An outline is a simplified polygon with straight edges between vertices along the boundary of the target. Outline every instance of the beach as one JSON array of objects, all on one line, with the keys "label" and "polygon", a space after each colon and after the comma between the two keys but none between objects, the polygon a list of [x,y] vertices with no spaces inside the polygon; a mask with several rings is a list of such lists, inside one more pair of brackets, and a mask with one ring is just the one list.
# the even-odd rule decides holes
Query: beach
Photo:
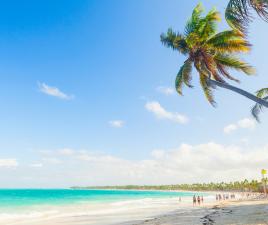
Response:
[{"label": "beach", "polygon": [[[58,205],[54,203],[40,204],[26,207],[27,210],[10,213],[0,213],[0,225],[58,225],[62,224],[67,225],[173,225],[182,224],[180,225],[205,224],[268,224],[268,200],[258,195],[253,195],[249,197],[236,194],[237,198],[236,200],[215,201],[215,193],[202,193],[194,192],[197,194],[205,194],[204,199],[204,203],[193,207],[191,195],[195,194],[190,192],[177,192],[178,196],[173,196],[176,192],[172,192],[167,197],[168,192],[163,192],[165,196],[160,196],[161,192],[141,192],[143,195],[138,199],[136,198],[104,202],[90,202],[88,201],[70,204],[62,204]],[[121,191],[114,191],[111,193],[116,194]],[[156,193],[158,197],[153,197]],[[142,197],[146,194],[146,198]],[[179,197],[180,194],[184,197]]]},{"label": "beach", "polygon": [[[172,212],[176,210],[185,211],[192,210],[192,196],[196,193],[192,192],[172,191],[157,191],[113,190],[85,190],[57,189],[53,190],[45,189],[35,189],[15,190],[0,190],[0,225],[55,225],[59,224],[76,225],[89,225],[94,224],[98,225],[117,224],[133,221],[141,221],[145,219],[149,219],[155,216]],[[204,194],[207,201],[213,201],[213,197],[206,193]],[[181,197],[182,201],[178,201]]]},{"label": "beach", "polygon": [[149,220],[145,220],[137,223],[133,222],[127,223],[123,225],[184,225],[197,224],[210,225],[214,224],[221,225],[264,225],[268,224],[268,200],[248,200],[244,199],[246,200],[242,200],[223,202],[219,203],[212,206],[211,205],[207,205],[201,208],[197,208],[187,212],[176,211],[172,213],[159,216]]},{"label": "beach", "polygon": [[3,225],[57,225],[61,224],[70,225],[92,225],[125,224],[129,224],[141,222],[145,220],[151,219],[159,215],[168,214],[177,210],[181,212],[187,213],[192,211],[192,207],[190,202],[190,198],[185,197],[185,202],[180,204],[177,198],[146,199],[111,202],[105,204],[103,203],[96,203],[92,204],[88,203],[60,206],[46,206],[32,207],[32,211],[30,212],[14,216],[14,215],[4,218],[2,217],[0,224]]}]

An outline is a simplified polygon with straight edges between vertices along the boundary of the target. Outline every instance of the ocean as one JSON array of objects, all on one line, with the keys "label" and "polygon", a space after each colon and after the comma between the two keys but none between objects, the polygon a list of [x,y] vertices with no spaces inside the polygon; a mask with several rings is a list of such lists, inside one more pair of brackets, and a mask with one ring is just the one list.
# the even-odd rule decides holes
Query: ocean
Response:
[{"label": "ocean", "polygon": [[146,191],[124,190],[99,190],[61,189],[0,189],[0,209],[2,210],[6,208],[15,208],[31,206],[36,205],[58,205],[86,203],[114,202],[126,200],[142,199],[147,198],[163,198],[180,197],[193,196],[194,193],[188,192],[180,192],[158,191]]},{"label": "ocean", "polygon": [[152,206],[155,208],[154,211],[161,207],[163,208],[178,207],[179,197],[190,202],[191,197],[196,193],[188,192],[156,191],[115,190],[98,190],[46,189],[0,189],[0,225],[14,224],[12,222],[22,221],[26,221],[26,223],[31,224],[31,221],[36,219],[61,217],[71,216],[74,218],[78,216],[91,216],[92,221],[96,220],[95,216],[102,214],[110,215],[114,215],[129,211],[134,212],[138,215],[140,209],[142,213],[147,211],[151,212]]}]

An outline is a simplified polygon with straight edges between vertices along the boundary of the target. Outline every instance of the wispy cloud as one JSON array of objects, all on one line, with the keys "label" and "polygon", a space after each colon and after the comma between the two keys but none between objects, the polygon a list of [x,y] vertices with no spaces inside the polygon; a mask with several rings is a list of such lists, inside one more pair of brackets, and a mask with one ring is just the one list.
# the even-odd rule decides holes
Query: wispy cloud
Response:
[{"label": "wispy cloud", "polygon": [[38,82],[39,91],[40,91],[45,94],[48,95],[59,98],[60,99],[66,100],[70,100],[74,98],[74,96],[73,95],[69,95],[61,91],[59,88],[47,85],[48,84]]},{"label": "wispy cloud", "polygon": [[122,120],[111,120],[113,121],[109,121],[109,125],[115,128],[122,128],[125,124],[126,123]]},{"label": "wispy cloud", "polygon": [[58,152],[59,155],[69,156],[74,154],[74,150],[68,148],[65,148],[58,150]]},{"label": "wispy cloud", "polygon": [[35,168],[39,168],[43,167],[43,164],[41,163],[33,163],[28,166]]},{"label": "wispy cloud", "polygon": [[224,130],[224,133],[228,134],[238,129],[238,126],[235,124],[228,124],[230,125],[225,126],[223,130]]},{"label": "wispy cloud", "polygon": [[163,94],[168,96],[169,95],[173,95],[175,92],[174,88],[168,87],[160,86],[156,88],[157,91]]},{"label": "wispy cloud", "polygon": [[253,119],[249,118],[245,118],[243,119],[242,119],[235,123],[231,124],[228,125],[224,127],[223,132],[224,130],[224,133],[228,134],[233,132],[234,131],[238,129],[251,129],[255,128],[256,124],[256,123]]},{"label": "wispy cloud", "polygon": [[170,112],[168,111],[160,105],[160,103],[156,101],[152,101],[146,103],[145,107],[148,111],[153,113],[158,119],[164,119],[172,121],[178,123],[183,124],[187,123],[189,119],[188,118],[187,116],[180,114],[176,112]]},{"label": "wispy cloud", "polygon": [[63,163],[54,165],[50,162],[42,161],[43,167],[39,168],[40,173],[37,173],[31,169],[18,171],[19,177],[28,176],[32,177],[33,183],[38,186],[38,182],[44,178],[39,174],[44,174],[47,179],[48,184],[52,184],[56,186],[87,185],[100,185],[155,184],[187,183],[198,182],[225,181],[259,178],[260,169],[267,167],[268,154],[266,154],[268,150],[268,146],[264,146],[253,149],[251,148],[245,149],[245,146],[235,145],[223,145],[210,142],[196,145],[186,144],[182,144],[175,148],[171,149],[156,149],[151,152],[151,156],[140,160],[132,160],[108,154],[95,152],[86,150],[72,150],[73,154],[69,155],[59,155],[57,151],[53,151],[52,157]]},{"label": "wispy cloud", "polygon": [[255,128],[256,124],[255,120],[249,118],[245,118],[243,119],[239,121],[238,120],[238,125],[240,128],[251,129]]},{"label": "wispy cloud", "polygon": [[0,159],[0,167],[11,168],[17,167],[18,165],[17,159]]}]

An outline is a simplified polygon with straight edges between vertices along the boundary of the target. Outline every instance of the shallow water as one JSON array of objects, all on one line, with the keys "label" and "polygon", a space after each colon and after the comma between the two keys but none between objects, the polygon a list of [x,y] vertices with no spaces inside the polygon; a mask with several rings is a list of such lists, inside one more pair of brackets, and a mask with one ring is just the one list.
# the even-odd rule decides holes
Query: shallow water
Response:
[{"label": "shallow water", "polygon": [[190,205],[193,194],[195,193],[189,192],[150,191],[109,190],[82,190],[60,189],[19,189],[15,190],[7,189],[0,190],[0,225],[17,224],[41,224],[46,220],[55,218],[60,221],[67,219],[68,221],[83,217],[87,217],[87,224],[97,224],[100,214],[104,220],[113,218],[119,222],[123,220],[137,218],[141,215],[148,216],[154,213],[176,209],[179,207],[179,203],[178,198],[181,197],[185,203]]}]

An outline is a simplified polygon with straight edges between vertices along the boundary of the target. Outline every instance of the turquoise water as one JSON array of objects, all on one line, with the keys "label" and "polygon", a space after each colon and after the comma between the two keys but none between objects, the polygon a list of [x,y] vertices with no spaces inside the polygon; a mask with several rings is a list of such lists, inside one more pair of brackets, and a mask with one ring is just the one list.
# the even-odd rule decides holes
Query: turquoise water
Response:
[{"label": "turquoise water", "polygon": [[126,200],[131,200],[149,198],[163,198],[180,197],[193,196],[194,193],[186,192],[176,192],[154,191],[146,191],[112,190],[82,190],[60,189],[0,189],[0,209],[10,209],[14,208],[41,205],[62,205],[78,203],[91,203],[114,202]]}]

